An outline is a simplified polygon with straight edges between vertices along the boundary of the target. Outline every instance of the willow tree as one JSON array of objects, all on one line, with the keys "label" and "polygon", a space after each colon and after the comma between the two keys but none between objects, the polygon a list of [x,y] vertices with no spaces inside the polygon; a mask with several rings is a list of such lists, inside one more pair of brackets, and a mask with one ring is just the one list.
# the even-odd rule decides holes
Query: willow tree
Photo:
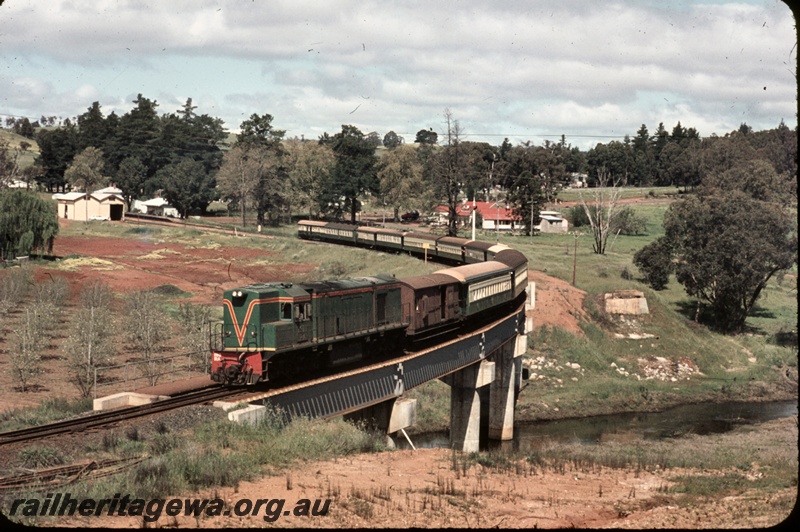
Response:
[{"label": "willow tree", "polygon": [[38,252],[51,252],[54,241],[59,229],[56,208],[52,202],[39,198],[35,193],[17,189],[0,192],[0,258],[12,258]]}]

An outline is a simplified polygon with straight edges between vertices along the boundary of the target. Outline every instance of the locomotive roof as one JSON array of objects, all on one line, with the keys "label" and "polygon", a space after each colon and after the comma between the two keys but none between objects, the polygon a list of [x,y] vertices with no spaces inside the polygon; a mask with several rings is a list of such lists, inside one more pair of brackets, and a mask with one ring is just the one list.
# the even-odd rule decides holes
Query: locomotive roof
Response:
[{"label": "locomotive roof", "polygon": [[404,278],[399,280],[403,284],[408,286],[413,289],[422,289],[434,286],[456,283],[457,281],[453,276],[440,273],[433,273],[431,274]]},{"label": "locomotive roof", "polygon": [[391,276],[383,274],[376,276],[336,280],[319,281],[302,283],[300,286],[307,291],[312,291],[315,293],[325,293],[343,290],[355,289],[367,287],[372,287],[395,284],[398,280]]},{"label": "locomotive roof", "polygon": [[448,269],[440,270],[433,273],[448,275],[458,280],[463,283],[468,282],[485,277],[490,276],[490,274],[498,273],[509,270],[508,266],[499,262],[493,261],[487,261],[485,262],[470,264]]},{"label": "locomotive roof", "polygon": [[291,297],[300,297],[306,295],[308,295],[301,285],[288,282],[270,282],[266,283],[255,283],[236,289],[225,291],[230,292],[234,290],[239,290],[255,292],[262,294],[273,292],[279,295],[283,295]]}]

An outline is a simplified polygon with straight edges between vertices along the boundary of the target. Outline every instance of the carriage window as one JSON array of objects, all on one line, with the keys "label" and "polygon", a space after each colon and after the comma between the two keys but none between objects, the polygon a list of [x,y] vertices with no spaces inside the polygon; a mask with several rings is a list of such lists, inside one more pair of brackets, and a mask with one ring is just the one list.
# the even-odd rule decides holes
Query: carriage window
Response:
[{"label": "carriage window", "polygon": [[291,320],[292,318],[292,304],[290,303],[284,303],[282,306],[282,319],[287,320]]}]

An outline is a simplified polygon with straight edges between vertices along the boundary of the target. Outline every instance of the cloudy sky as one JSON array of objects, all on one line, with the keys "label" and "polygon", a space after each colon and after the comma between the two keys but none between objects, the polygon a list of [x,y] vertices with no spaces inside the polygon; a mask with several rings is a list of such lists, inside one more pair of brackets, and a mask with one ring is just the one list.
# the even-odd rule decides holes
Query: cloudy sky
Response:
[{"label": "cloudy sky", "polygon": [[72,117],[82,113],[96,100],[105,114],[129,112],[138,93],[157,101],[159,113],[176,112],[190,96],[199,113],[221,118],[232,131],[253,113],[274,115],[273,125],[291,136],[311,138],[341,130],[341,124],[353,124],[366,133],[395,131],[411,143],[419,129],[444,130],[443,111],[449,107],[469,139],[499,144],[506,136],[514,143],[530,140],[537,144],[566,135],[568,143],[585,148],[634,134],[643,122],[653,134],[660,121],[670,130],[678,121],[704,135],[727,133],[745,122],[757,130],[797,124],[796,38],[792,13],[780,0],[698,1],[645,0],[621,2],[578,0],[431,1],[177,0],[0,0],[0,115]]}]

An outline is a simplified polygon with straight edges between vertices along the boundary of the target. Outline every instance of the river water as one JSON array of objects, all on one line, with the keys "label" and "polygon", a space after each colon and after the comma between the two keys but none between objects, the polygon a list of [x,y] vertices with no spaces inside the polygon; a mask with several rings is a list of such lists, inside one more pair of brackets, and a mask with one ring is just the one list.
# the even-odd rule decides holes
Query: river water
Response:
[{"label": "river water", "polygon": [[[680,406],[659,413],[627,413],[561,420],[518,423],[515,429],[513,442],[490,442],[484,445],[486,438],[482,435],[482,449],[500,449],[526,453],[552,443],[565,442],[579,442],[587,444],[615,441],[633,442],[678,437],[688,434],[704,435],[727,432],[739,425],[759,423],[779,418],[798,415],[798,401],[781,401],[764,403],[704,403]],[[446,431],[413,435],[412,440],[416,447],[449,447],[449,437]],[[399,438],[398,448],[410,448],[404,438]]]}]

